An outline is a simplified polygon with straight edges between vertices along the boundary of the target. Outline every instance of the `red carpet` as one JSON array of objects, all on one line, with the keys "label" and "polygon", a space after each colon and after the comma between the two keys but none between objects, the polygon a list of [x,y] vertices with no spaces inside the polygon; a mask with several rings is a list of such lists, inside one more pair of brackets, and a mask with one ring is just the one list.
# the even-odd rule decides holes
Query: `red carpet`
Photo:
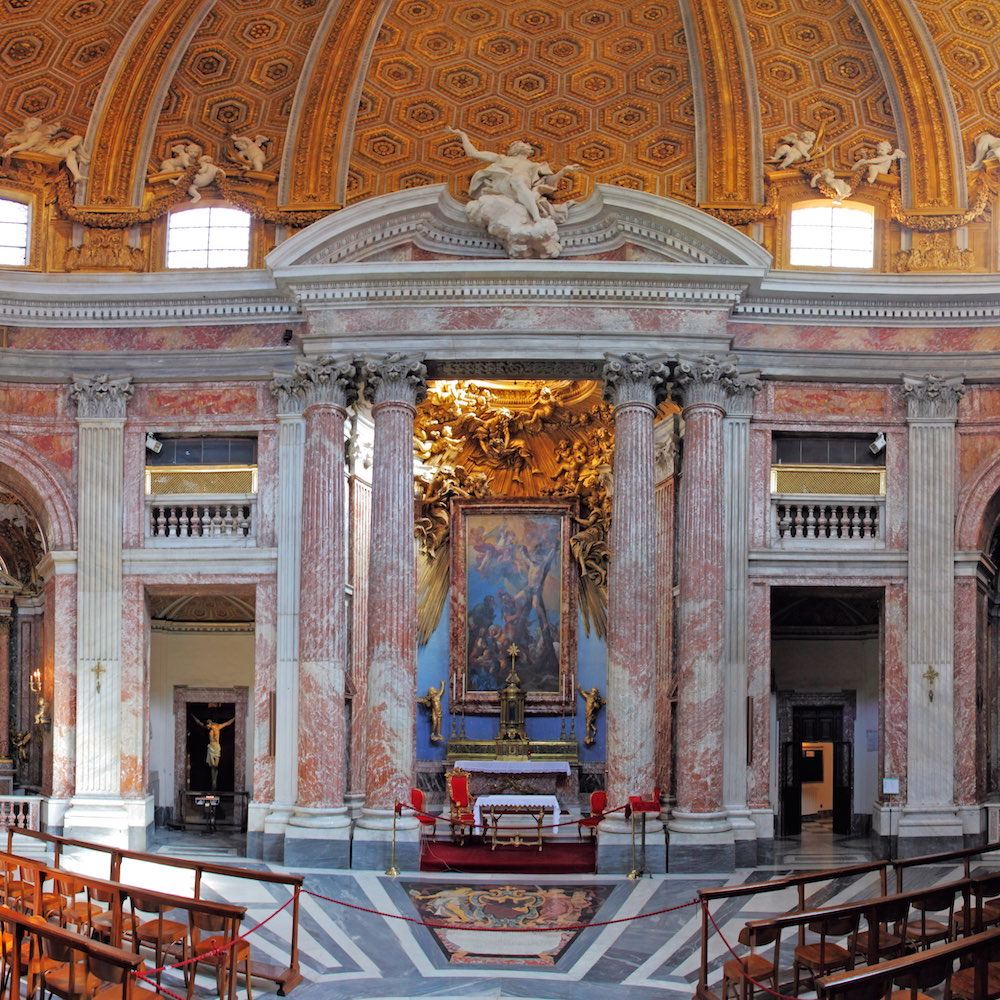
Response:
[{"label": "red carpet", "polygon": [[483,845],[479,838],[469,838],[462,846],[446,840],[431,841],[426,839],[421,843],[420,871],[519,874],[558,874],[593,873],[596,869],[596,851],[594,842],[590,840],[580,842],[560,841],[546,842],[541,852],[535,847],[499,847],[494,851]]}]

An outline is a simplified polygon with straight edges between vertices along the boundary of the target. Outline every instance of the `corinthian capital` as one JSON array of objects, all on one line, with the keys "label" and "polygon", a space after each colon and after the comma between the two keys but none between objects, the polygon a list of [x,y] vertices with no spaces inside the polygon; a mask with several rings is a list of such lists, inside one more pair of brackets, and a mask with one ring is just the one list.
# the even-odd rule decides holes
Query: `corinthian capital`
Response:
[{"label": "corinthian capital", "polygon": [[695,360],[679,361],[674,372],[674,384],[679,390],[685,407],[706,403],[715,405],[726,411],[728,397],[746,390],[734,359],[730,358],[722,359],[706,355]]},{"label": "corinthian capital", "polygon": [[645,403],[653,407],[665,397],[669,373],[668,365],[661,359],[651,359],[642,353],[630,352],[621,355],[606,353],[603,372],[605,401],[617,406],[632,402]]},{"label": "corinthian capital", "polygon": [[306,406],[326,402],[345,407],[356,400],[358,395],[357,380],[357,367],[353,359],[336,359],[323,355],[314,362],[304,360],[295,365],[294,374],[302,383]]},{"label": "corinthian capital", "polygon": [[274,371],[269,387],[278,402],[279,413],[286,414],[301,414],[304,410],[306,401],[304,380],[294,372],[284,372]]},{"label": "corinthian capital", "polygon": [[125,418],[127,404],[134,391],[131,376],[115,378],[105,374],[92,377],[86,376],[73,376],[70,397],[77,404],[78,417],[89,418]]},{"label": "corinthian capital", "polygon": [[365,398],[374,404],[392,401],[408,403],[414,405],[426,396],[427,388],[426,382],[427,374],[422,355],[407,356],[400,353],[392,353],[381,359],[368,359],[363,363],[362,370],[365,387]]},{"label": "corinthian capital", "polygon": [[934,418],[946,420],[957,420],[957,408],[959,400],[965,391],[963,375],[946,378],[927,373],[923,378],[903,376],[903,389],[907,402],[907,414],[909,418]]}]

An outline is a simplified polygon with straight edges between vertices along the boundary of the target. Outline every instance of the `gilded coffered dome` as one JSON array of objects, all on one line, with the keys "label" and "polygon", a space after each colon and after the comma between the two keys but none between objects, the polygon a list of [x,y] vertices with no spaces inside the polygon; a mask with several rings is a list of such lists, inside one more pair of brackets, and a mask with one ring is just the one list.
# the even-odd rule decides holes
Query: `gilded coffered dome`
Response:
[{"label": "gilded coffered dome", "polygon": [[[82,139],[85,179],[55,195],[63,219],[106,231],[156,222],[167,200],[183,198],[162,168],[178,148],[195,145],[226,172],[215,193],[252,211],[262,224],[299,228],[331,211],[404,189],[443,182],[461,199],[474,167],[448,126],[463,128],[480,148],[500,149],[519,137],[531,142],[541,160],[583,167],[565,181],[560,198],[584,199],[598,182],[667,197],[711,212],[774,249],[773,217],[781,200],[817,193],[815,172],[824,167],[845,178],[882,143],[905,152],[872,188],[872,198],[916,231],[952,231],[964,212],[982,220],[990,166],[969,172],[977,135],[1000,131],[1000,70],[996,46],[1000,14],[989,0],[455,0],[94,0],[0,0],[0,60],[4,76],[0,129],[9,134],[33,117]],[[0,182],[25,189],[42,184],[49,166],[29,158],[0,164]],[[813,133],[812,157],[783,172],[774,152],[786,136]],[[234,137],[257,140],[262,155],[253,163],[241,156]],[[59,248],[50,248],[41,269],[63,269]],[[979,269],[996,269],[993,252],[979,255]],[[263,252],[279,239],[270,233]]]}]

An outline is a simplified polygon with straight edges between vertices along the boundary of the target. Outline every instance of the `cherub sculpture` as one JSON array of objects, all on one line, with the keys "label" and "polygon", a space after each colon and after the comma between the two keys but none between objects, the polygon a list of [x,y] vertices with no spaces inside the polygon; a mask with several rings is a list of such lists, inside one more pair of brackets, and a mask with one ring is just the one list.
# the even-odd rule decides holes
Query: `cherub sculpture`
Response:
[{"label": "cherub sculpture", "polygon": [[872,157],[860,160],[854,165],[856,169],[867,165],[866,183],[870,184],[874,183],[878,176],[888,174],[894,162],[907,156],[900,148],[893,149],[891,142],[883,140],[877,143],[876,154]]},{"label": "cherub sculpture", "polygon": [[258,134],[251,138],[234,135],[230,136],[236,148],[236,152],[232,159],[244,169],[259,172],[263,170],[266,158],[266,154],[263,147],[271,141],[267,136]]},{"label": "cherub sculpture", "polygon": [[[211,156],[203,154],[197,157],[198,169],[186,190],[192,202],[197,202],[201,200],[201,189],[226,176],[224,170],[215,164]],[[176,178],[170,182],[177,185],[181,178]]]},{"label": "cherub sculpture", "polygon": [[57,141],[55,136],[64,129],[60,122],[45,126],[39,117],[29,117],[23,121],[22,128],[7,133],[4,138],[4,148],[0,156],[5,159],[19,152],[34,152],[52,155],[64,162],[74,181],[86,179],[80,167],[89,161],[89,155],[83,148],[83,135],[74,134]]},{"label": "cherub sculpture", "polygon": [[511,143],[505,154],[477,149],[462,130],[449,126],[448,131],[458,136],[467,155],[489,164],[472,175],[469,188],[470,201],[465,208],[469,220],[481,226],[502,243],[511,257],[529,257],[550,258],[558,256],[562,248],[558,236],[557,224],[564,222],[573,203],[555,204],[550,200],[567,172],[581,170],[577,164],[569,164],[554,172],[547,162],[532,161],[533,147],[522,140]]},{"label": "cherub sculpture", "polygon": [[766,162],[776,162],[779,169],[785,169],[801,161],[807,161],[811,159],[811,151],[817,139],[816,133],[809,130],[798,133],[788,133],[780,138],[774,153]]},{"label": "cherub sculpture", "polygon": [[170,147],[171,156],[161,161],[160,166],[160,172],[184,172],[204,153],[202,147],[195,143],[176,143]]},{"label": "cherub sculpture", "polygon": [[[839,200],[848,198],[854,193],[848,181],[837,178],[832,168],[823,168],[813,175],[810,181],[810,186],[830,189],[834,192],[833,197]],[[824,189],[823,194],[829,193]]]},{"label": "cherub sculpture", "polygon": [[970,170],[976,170],[981,168],[987,159],[1000,159],[1000,137],[983,131],[975,137],[975,155],[974,162],[966,166]]}]

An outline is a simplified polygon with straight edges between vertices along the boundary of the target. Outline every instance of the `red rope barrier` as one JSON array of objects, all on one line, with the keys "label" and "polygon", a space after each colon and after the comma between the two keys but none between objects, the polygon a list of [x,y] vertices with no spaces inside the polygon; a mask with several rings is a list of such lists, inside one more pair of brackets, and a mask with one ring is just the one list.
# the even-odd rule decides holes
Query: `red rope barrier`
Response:
[{"label": "red rope barrier", "polygon": [[[410,804],[397,801],[395,807],[399,815],[404,809],[410,811],[415,817],[427,820],[432,820],[436,823],[446,823],[450,825],[459,825],[443,814],[430,814],[417,809]],[[579,826],[583,821],[584,817],[577,819],[566,820],[559,823],[543,824],[539,825],[538,829],[543,830],[557,829],[563,826]],[[602,819],[615,813],[624,811],[630,808],[628,804],[609,810],[605,810],[601,815]],[[523,826],[497,824],[495,830],[509,830],[524,829]],[[491,825],[490,830],[495,829]]]}]

